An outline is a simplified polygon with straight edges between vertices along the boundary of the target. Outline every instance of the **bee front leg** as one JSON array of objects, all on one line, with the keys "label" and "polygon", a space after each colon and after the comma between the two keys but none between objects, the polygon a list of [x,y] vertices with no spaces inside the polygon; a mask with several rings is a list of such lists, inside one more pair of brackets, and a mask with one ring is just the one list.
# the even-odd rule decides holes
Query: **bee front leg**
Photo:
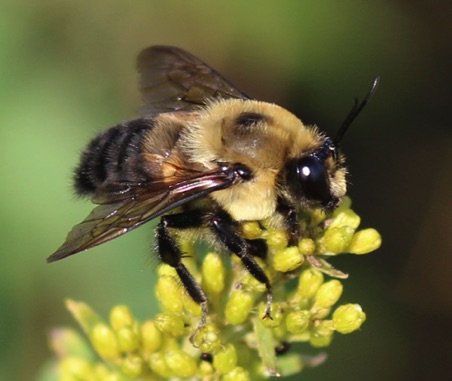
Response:
[{"label": "bee front leg", "polygon": [[232,220],[227,216],[220,216],[216,215],[210,219],[211,228],[222,243],[227,249],[239,257],[245,267],[250,273],[252,276],[265,285],[267,292],[267,305],[264,318],[271,318],[272,288],[269,280],[264,271],[255,260],[253,256],[258,256],[265,257],[265,253],[260,253],[262,249],[266,250],[266,247],[263,247],[262,240],[256,240],[256,246],[253,240],[247,240],[241,237],[234,232],[234,225]]},{"label": "bee front leg", "polygon": [[202,314],[200,323],[191,337],[192,340],[206,322],[208,310],[207,305],[207,298],[204,292],[182,262],[183,254],[175,240],[171,235],[169,229],[170,227],[179,228],[188,228],[197,226],[198,217],[196,214],[192,215],[188,213],[163,216],[156,229],[157,251],[162,262],[174,268],[180,279],[185,289],[194,301],[202,307]]},{"label": "bee front leg", "polygon": [[278,199],[277,212],[281,214],[284,219],[284,223],[288,233],[289,237],[289,246],[296,246],[299,240],[300,236],[299,229],[300,229],[299,224],[298,217],[296,209],[292,206],[283,201],[284,200]]}]

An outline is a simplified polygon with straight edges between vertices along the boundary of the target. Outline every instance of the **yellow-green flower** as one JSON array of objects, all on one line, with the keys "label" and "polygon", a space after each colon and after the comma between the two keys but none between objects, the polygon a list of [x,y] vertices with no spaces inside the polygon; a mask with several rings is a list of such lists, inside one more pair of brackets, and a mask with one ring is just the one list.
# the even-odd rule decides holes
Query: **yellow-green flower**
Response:
[{"label": "yellow-green flower", "polygon": [[[55,329],[51,334],[51,346],[56,357],[55,370],[59,380],[97,381],[104,380],[195,380],[218,381],[263,380],[272,375],[285,376],[299,372],[304,368],[322,363],[325,359],[324,355],[306,357],[299,353],[279,349],[298,341],[316,348],[324,348],[330,344],[336,332],[347,334],[360,328],[366,317],[359,304],[336,305],[345,290],[342,280],[348,276],[331,266],[327,260],[332,256],[345,253],[365,254],[379,247],[382,239],[374,229],[357,230],[361,219],[350,208],[351,202],[347,197],[331,217],[318,210],[306,211],[299,217],[303,236],[296,245],[288,246],[289,241],[287,233],[267,227],[266,221],[259,223],[253,221],[242,223],[242,235],[248,239],[265,239],[269,249],[267,259],[255,258],[270,279],[272,287],[271,318],[266,316],[267,302],[265,286],[256,280],[233,255],[229,265],[222,254],[214,252],[207,253],[199,267],[190,257],[183,259],[193,276],[198,280],[208,299],[207,305],[202,307],[195,303],[180,284],[174,269],[166,265],[160,266],[155,293],[162,309],[157,315],[145,321],[138,321],[127,306],[117,306],[112,309],[108,321],[99,316],[94,310],[83,302],[67,301],[67,307],[81,327],[89,342],[73,330]],[[181,242],[185,252],[196,255],[191,242]],[[208,311],[206,321],[200,325],[205,307]]]}]

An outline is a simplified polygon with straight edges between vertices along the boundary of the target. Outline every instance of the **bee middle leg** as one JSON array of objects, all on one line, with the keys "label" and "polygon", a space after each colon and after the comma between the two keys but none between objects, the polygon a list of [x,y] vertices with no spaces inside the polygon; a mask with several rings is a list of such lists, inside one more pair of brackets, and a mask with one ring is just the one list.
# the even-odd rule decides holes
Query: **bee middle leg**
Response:
[{"label": "bee middle leg", "polygon": [[252,276],[265,285],[267,293],[267,304],[264,318],[271,318],[272,288],[269,280],[263,269],[259,265],[254,258],[256,256],[265,257],[267,248],[265,242],[262,240],[247,240],[241,237],[235,232],[234,223],[228,215],[216,215],[210,219],[210,225],[212,230],[227,249],[239,257],[245,267],[250,273]]}]

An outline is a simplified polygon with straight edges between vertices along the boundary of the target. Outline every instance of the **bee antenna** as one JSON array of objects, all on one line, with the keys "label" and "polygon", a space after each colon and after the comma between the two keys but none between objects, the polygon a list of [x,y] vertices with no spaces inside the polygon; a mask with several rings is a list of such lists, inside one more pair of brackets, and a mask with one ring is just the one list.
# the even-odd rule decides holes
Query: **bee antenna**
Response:
[{"label": "bee antenna", "polygon": [[364,107],[370,100],[375,93],[377,89],[378,85],[380,81],[380,77],[376,77],[373,82],[373,83],[369,92],[363,101],[359,105],[357,97],[354,100],[355,102],[353,107],[345,119],[340,128],[333,142],[336,147],[338,146],[345,133],[353,121],[357,117]]}]

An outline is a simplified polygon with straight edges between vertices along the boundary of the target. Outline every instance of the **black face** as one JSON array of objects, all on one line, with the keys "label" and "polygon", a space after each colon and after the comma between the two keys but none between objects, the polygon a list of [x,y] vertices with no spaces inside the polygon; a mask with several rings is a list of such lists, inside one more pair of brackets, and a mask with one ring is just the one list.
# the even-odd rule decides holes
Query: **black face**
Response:
[{"label": "black face", "polygon": [[287,177],[287,183],[292,193],[299,199],[306,199],[315,203],[324,208],[329,209],[335,206],[337,199],[332,195],[327,170],[325,166],[325,161],[328,156],[334,154],[334,148],[330,140],[327,140],[321,149],[308,155],[294,160],[288,164]]}]

